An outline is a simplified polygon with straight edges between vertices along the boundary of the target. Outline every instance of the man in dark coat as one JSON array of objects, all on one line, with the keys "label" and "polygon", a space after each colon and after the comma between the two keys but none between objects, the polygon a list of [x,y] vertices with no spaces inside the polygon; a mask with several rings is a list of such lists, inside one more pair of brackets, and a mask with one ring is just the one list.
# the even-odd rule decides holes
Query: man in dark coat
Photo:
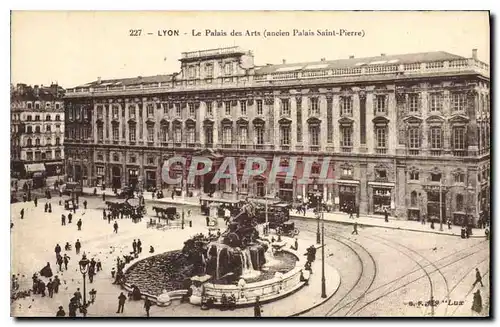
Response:
[{"label": "man in dark coat", "polygon": [[480,283],[482,288],[484,286],[482,282],[482,277],[480,272],[478,268],[476,268],[476,278],[474,283],[473,284],[474,287],[477,283]]},{"label": "man in dark coat", "polygon": [[135,253],[137,252],[137,243],[135,239],[134,238],[132,245],[134,254]]},{"label": "man in dark coat", "polygon": [[87,209],[87,204],[88,204],[86,200],[83,201],[84,209]]},{"label": "man in dark coat", "polygon": [[81,231],[82,224],[82,220],[80,218],[77,223],[78,231]]},{"label": "man in dark coat", "polygon": [[389,222],[388,216],[389,218],[389,214],[386,208],[384,211],[384,214],[385,222]]},{"label": "man in dark coat", "polygon": [[76,298],[74,297],[70,299],[69,308],[68,306],[69,312],[69,317],[76,317],[76,312],[78,307]]},{"label": "man in dark coat", "polygon": [[24,217],[24,208],[22,208],[20,214],[22,220]]},{"label": "man in dark coat", "polygon": [[44,208],[44,212],[47,212],[48,210],[48,203],[45,203]]},{"label": "man in dark coat", "polygon": [[102,199],[104,203],[106,200],[106,196],[104,192],[102,194]]},{"label": "man in dark coat", "polygon": [[51,299],[53,296],[54,291],[54,287],[52,279],[49,279],[49,281],[46,286],[47,288],[48,294]]},{"label": "man in dark coat", "polygon": [[144,307],[146,312],[147,317],[150,317],[150,309],[152,305],[150,300],[147,298],[146,298],[144,303]]},{"label": "man in dark coat", "polygon": [[59,285],[60,287],[61,282],[57,275],[54,278],[53,285],[54,293],[56,293],[57,294],[59,290]]},{"label": "man in dark coat", "polygon": [[56,258],[59,253],[60,255],[61,249],[61,248],[59,244],[56,244],[55,250],[56,256]]},{"label": "man in dark coat", "polygon": [[77,290],[74,294],[74,298],[75,298],[77,304],[80,305],[82,300],[82,295],[80,291],[80,288],[77,288]]},{"label": "man in dark coat", "polygon": [[66,225],[66,218],[64,214],[62,214],[61,217],[61,224],[62,226]]},{"label": "man in dark coat", "polygon": [[52,213],[52,207],[50,202],[48,205],[48,212],[51,213]]},{"label": "man in dark coat", "polygon": [[68,270],[68,265],[70,258],[67,254],[64,254],[63,261],[65,266],[65,270]]},{"label": "man in dark coat", "polygon": [[116,313],[123,313],[125,301],[126,301],[126,296],[125,296],[122,291],[118,298],[119,302],[118,305],[118,309]]},{"label": "man in dark coat", "polygon": [[59,306],[59,309],[56,314],[56,317],[65,317],[65,313],[66,314],[64,310],[63,311],[63,306]]},{"label": "man in dark coat", "polygon": [[41,294],[42,297],[45,297],[45,291],[46,287],[45,283],[41,280],[39,280],[38,285],[38,293]]},{"label": "man in dark coat", "polygon": [[353,232],[350,234],[354,234],[358,235],[358,224],[356,221],[353,226]]},{"label": "man in dark coat", "polygon": [[38,201],[36,196],[35,195],[33,202],[34,200],[34,204],[36,208],[37,206]]},{"label": "man in dark coat", "polygon": [[40,271],[40,275],[44,277],[49,278],[53,276],[52,269],[51,271],[50,263],[47,262],[47,265]]},{"label": "man in dark coat", "polygon": [[95,274],[95,266],[91,266],[90,264],[88,271],[89,282],[92,283],[93,283],[93,279]]},{"label": "man in dark coat", "polygon": [[78,238],[75,244],[76,255],[77,254],[81,253],[80,252],[81,247],[81,243],[80,242]]},{"label": "man in dark coat", "polygon": [[71,211],[68,215],[68,223],[70,223],[71,225],[72,221],[72,216],[73,218]]},{"label": "man in dark coat", "polygon": [[118,224],[115,220],[114,226],[113,224],[114,233],[118,233]]},{"label": "man in dark coat", "polygon": [[261,313],[263,312],[262,307],[260,303],[260,298],[258,295],[256,298],[256,301],[254,305],[254,317],[261,317]]},{"label": "man in dark coat", "polygon": [[142,243],[139,238],[137,241],[137,253],[141,253],[142,251]]}]

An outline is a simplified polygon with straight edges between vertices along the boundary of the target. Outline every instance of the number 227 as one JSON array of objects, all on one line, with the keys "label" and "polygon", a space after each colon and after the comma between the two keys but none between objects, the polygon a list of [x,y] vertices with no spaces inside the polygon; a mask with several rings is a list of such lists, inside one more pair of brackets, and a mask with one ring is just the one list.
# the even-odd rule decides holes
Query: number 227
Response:
[{"label": "number 227", "polygon": [[129,32],[129,36],[140,36],[142,32],[142,29],[130,29]]}]

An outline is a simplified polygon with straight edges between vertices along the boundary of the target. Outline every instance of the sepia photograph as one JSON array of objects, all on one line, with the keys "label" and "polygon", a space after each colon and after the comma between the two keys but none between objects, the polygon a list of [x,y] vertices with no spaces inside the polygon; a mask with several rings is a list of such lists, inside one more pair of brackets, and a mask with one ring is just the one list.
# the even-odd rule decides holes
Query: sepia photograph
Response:
[{"label": "sepia photograph", "polygon": [[10,313],[12,317],[111,318],[222,318],[307,318],[491,318],[491,243],[490,12],[484,11],[11,11],[10,156]]}]

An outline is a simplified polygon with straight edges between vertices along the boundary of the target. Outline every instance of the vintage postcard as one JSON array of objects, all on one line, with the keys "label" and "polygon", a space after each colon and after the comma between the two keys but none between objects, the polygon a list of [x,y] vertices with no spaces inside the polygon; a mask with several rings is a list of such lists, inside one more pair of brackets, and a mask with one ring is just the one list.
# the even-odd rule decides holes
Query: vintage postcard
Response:
[{"label": "vintage postcard", "polygon": [[324,11],[186,12],[12,11],[11,16],[11,262],[11,315],[15,317],[376,317],[490,317],[491,272],[490,210],[490,12],[344,12]]}]

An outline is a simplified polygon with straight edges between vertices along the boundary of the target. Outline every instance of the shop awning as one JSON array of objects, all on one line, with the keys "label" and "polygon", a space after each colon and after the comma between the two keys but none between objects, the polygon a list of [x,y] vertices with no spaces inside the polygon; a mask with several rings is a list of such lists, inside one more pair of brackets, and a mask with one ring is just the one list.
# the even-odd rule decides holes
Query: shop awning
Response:
[{"label": "shop awning", "polygon": [[361,183],[357,180],[337,180],[337,183],[340,184],[352,184],[357,185]]},{"label": "shop awning", "polygon": [[61,161],[57,161],[59,162],[51,162],[45,163],[45,166],[54,166],[61,165],[64,163]]},{"label": "shop awning", "polygon": [[35,163],[33,164],[26,164],[25,166],[26,172],[45,172],[45,165],[42,163]]},{"label": "shop awning", "polygon": [[394,183],[390,182],[368,182],[368,185],[372,186],[387,187],[394,187],[395,185]]}]

